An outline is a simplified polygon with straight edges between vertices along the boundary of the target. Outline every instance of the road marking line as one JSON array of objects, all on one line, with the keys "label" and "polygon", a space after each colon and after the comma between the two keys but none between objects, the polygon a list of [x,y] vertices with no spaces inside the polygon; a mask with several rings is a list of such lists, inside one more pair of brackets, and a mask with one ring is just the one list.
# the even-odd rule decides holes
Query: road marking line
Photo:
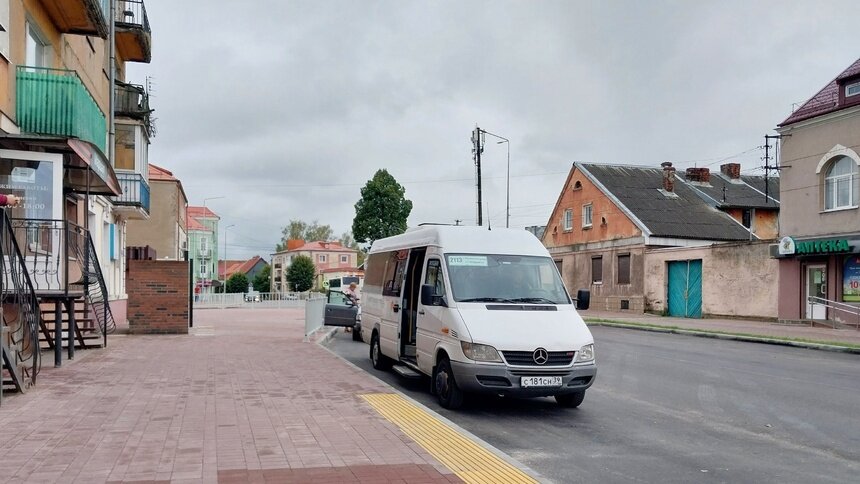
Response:
[{"label": "road marking line", "polygon": [[470,483],[537,483],[537,481],[520,470],[453,429],[411,402],[397,394],[365,394],[360,396],[385,418],[395,424],[406,434],[465,482]]}]

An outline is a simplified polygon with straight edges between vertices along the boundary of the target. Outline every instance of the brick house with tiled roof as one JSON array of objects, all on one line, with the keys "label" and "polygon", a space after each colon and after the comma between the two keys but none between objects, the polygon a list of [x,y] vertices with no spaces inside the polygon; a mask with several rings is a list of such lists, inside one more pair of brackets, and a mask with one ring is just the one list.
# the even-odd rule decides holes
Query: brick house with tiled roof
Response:
[{"label": "brick house with tiled roof", "polygon": [[857,59],[778,125],[776,131],[781,135],[780,146],[781,204],[780,227],[785,238],[771,251],[780,262],[779,318],[785,320],[820,320],[857,321],[856,307],[860,307],[860,153],[860,59]]},{"label": "brick house with tiled roof", "polygon": [[237,273],[242,273],[246,275],[251,282],[263,269],[268,264],[261,256],[255,256],[246,260],[232,260],[222,261],[219,265],[219,278],[226,281],[233,275]]},{"label": "brick house with tiled roof", "polygon": [[[554,259],[567,288],[572,292],[582,289],[590,289],[592,309],[667,312],[672,316],[697,317],[712,315],[775,317],[775,305],[758,307],[746,303],[743,297],[725,298],[726,291],[750,287],[741,283],[745,277],[752,280],[776,275],[776,265],[767,257],[768,245],[759,240],[773,238],[771,223],[758,227],[733,216],[728,209],[738,206],[754,208],[757,193],[759,205],[770,211],[776,210],[779,200],[767,198],[740,177],[740,166],[733,163],[722,165],[720,173],[711,175],[708,169],[692,168],[678,176],[671,163],[664,163],[662,168],[630,165],[615,165],[577,162],[573,165],[546,226],[542,241]],[[717,244],[732,246],[730,250],[717,254]],[[767,237],[758,235],[759,229],[766,232]],[[775,221],[776,212],[768,216]],[[715,191],[722,195],[715,200]]]}]

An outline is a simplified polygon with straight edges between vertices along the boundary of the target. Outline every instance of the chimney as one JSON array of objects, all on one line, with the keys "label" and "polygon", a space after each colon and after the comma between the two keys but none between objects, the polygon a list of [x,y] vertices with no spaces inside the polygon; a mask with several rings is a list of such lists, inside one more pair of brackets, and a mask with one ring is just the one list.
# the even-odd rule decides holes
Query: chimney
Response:
[{"label": "chimney", "polygon": [[663,189],[667,192],[674,192],[675,174],[676,169],[673,167],[671,162],[664,162],[660,164],[663,169]]},{"label": "chimney", "polygon": [[707,184],[710,180],[710,172],[709,168],[686,168],[686,177],[687,181],[703,183]]},{"label": "chimney", "polygon": [[291,239],[287,241],[287,250],[290,251],[294,250],[304,245],[305,245],[305,241],[300,239]]},{"label": "chimney", "polygon": [[736,180],[740,179],[741,164],[737,163],[729,163],[723,164],[720,168],[722,173],[727,176],[732,180]]}]

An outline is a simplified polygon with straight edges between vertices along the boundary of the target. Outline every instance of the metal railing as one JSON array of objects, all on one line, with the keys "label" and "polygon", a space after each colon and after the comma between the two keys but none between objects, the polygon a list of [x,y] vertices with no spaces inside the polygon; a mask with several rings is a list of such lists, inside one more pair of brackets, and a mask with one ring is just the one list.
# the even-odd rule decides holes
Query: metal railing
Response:
[{"label": "metal railing", "polygon": [[319,297],[325,297],[319,293],[310,292],[296,293],[284,293],[268,292],[266,293],[203,293],[194,295],[194,308],[242,308],[263,309],[297,307],[303,307],[306,301]]},{"label": "metal railing", "polygon": [[[826,319],[832,320],[842,324],[853,325],[856,329],[860,330],[860,306],[850,304],[841,302],[828,300],[820,297],[810,296],[807,302],[811,305],[815,305],[824,306],[832,316]],[[836,315],[843,315],[841,318]]]},{"label": "metal railing", "polygon": [[86,244],[87,230],[71,222],[52,219],[10,219],[10,224],[24,260],[31,280],[37,295],[41,293],[62,294],[69,295],[70,289],[74,291],[74,282],[83,278],[84,272],[83,248]]},{"label": "metal railing", "polygon": [[[21,251],[11,223],[4,210],[0,210],[0,271],[3,275],[0,279],[0,293],[2,297],[1,325],[9,330],[0,333],[0,337],[8,339],[3,339],[4,352],[8,349],[10,354],[7,354],[10,375],[16,380],[16,386],[27,385],[34,383],[41,367],[41,361],[39,343],[39,331],[41,316],[39,304],[27,265]],[[24,370],[22,375],[17,373],[19,368]]]},{"label": "metal railing", "polygon": [[83,256],[85,266],[83,283],[85,287],[85,294],[90,313],[94,315],[106,346],[107,336],[115,331],[116,325],[109,303],[109,294],[91,234],[87,231],[86,236],[85,252]]},{"label": "metal railing", "polygon": [[106,152],[106,118],[91,94],[75,71],[70,70],[23,66],[18,66],[16,76],[16,117],[22,132],[76,137],[94,144]]},{"label": "metal railing", "polygon": [[118,26],[141,28],[147,32],[151,32],[150,25],[143,0],[117,0],[115,19]]},{"label": "metal railing", "polygon": [[115,113],[120,116],[126,116],[136,118],[142,118],[149,115],[152,111],[149,106],[149,96],[144,87],[139,85],[128,84],[117,81],[115,87]]},{"label": "metal railing", "polygon": [[150,188],[145,178],[140,173],[116,172],[117,179],[123,192],[121,196],[112,197],[114,205],[121,206],[135,206],[143,208],[148,214],[150,211]]}]

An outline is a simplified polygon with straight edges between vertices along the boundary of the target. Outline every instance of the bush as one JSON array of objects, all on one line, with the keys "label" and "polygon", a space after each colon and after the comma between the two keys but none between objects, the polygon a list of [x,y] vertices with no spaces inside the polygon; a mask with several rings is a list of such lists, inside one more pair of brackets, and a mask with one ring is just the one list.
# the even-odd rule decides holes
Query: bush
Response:
[{"label": "bush", "polygon": [[243,273],[236,273],[229,278],[226,283],[226,293],[244,293],[248,290],[249,282],[247,276]]}]

